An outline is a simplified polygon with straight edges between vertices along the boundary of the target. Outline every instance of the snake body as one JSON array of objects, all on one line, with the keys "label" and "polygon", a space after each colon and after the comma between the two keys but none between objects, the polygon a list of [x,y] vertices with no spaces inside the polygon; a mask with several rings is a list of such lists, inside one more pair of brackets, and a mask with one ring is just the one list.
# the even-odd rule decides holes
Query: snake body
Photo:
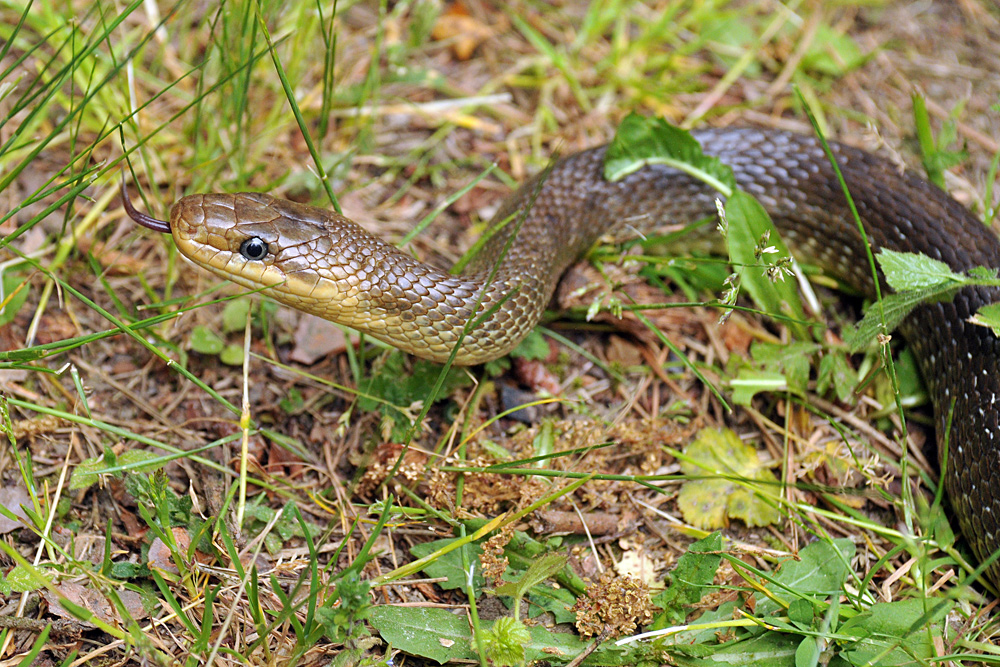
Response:
[{"label": "snake body", "polygon": [[[354,328],[418,356],[445,362],[461,337],[456,364],[475,364],[507,354],[536,324],[563,271],[609,229],[619,224],[644,229],[715,215],[715,193],[698,180],[664,166],[650,165],[614,183],[603,179],[604,148],[594,148],[560,159],[547,175],[529,180],[507,198],[495,217],[495,232],[463,274],[456,276],[413,259],[338,214],[261,194],[214,194],[186,196],[173,205],[169,225],[144,216],[126,204],[135,219],[159,231],[170,231],[182,253],[200,267],[250,288],[268,287],[267,294],[280,302]],[[919,306],[904,322],[902,331],[912,345],[934,405],[939,452],[948,451],[944,482],[962,530],[979,559],[984,560],[1000,545],[1000,431],[997,398],[1000,393],[1000,340],[988,329],[966,321],[982,305],[1000,300],[1000,288],[964,288],[952,302]],[[733,168],[739,186],[761,200],[795,254],[870,295],[874,287],[862,240],[837,179],[819,143],[811,136],[752,129],[709,130],[694,133],[706,154],[716,156]],[[1000,267],[1000,241],[978,219],[943,191],[882,158],[845,145],[831,145],[874,248],[924,253],[962,272],[977,266]],[[1000,585],[1000,567],[992,565],[987,575]],[[470,318],[483,318],[462,337]]]}]

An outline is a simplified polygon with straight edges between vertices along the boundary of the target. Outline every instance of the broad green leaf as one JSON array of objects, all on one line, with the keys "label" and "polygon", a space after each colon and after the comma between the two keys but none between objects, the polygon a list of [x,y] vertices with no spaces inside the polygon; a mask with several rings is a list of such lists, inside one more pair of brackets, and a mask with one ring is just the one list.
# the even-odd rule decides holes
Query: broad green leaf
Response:
[{"label": "broad green leaf", "polygon": [[224,347],[224,340],[206,326],[199,325],[192,329],[190,340],[190,348],[196,352],[203,354],[216,355],[220,353]]},{"label": "broad green leaf", "polygon": [[[482,551],[480,546],[471,544],[460,549],[456,549],[444,554],[428,564],[423,568],[423,572],[429,577],[436,578],[444,578],[438,584],[443,590],[460,589],[465,589],[467,585],[467,573],[463,566],[461,549],[467,550],[467,562],[477,566],[473,584],[477,596],[484,584],[484,580],[479,573],[478,563]],[[443,539],[415,545],[410,549],[411,555],[418,559],[429,555],[441,549],[455,540]]]},{"label": "broad green leaf", "polygon": [[[800,550],[797,559],[789,558],[784,561],[773,576],[775,584],[765,584],[777,593],[779,598],[786,598],[789,602],[797,596],[808,596],[818,600],[823,600],[841,593],[850,571],[849,564],[855,553],[856,547],[849,539],[843,538],[832,542],[824,541],[813,542]],[[772,616],[784,616],[788,611],[769,597],[757,594],[756,616],[770,620]]]},{"label": "broad green leaf", "polygon": [[[754,302],[763,310],[774,315],[788,316],[801,322],[806,319],[797,290],[796,282],[781,269],[773,269],[780,262],[787,262],[791,256],[789,251],[762,205],[754,197],[737,190],[727,200],[725,209],[728,222],[727,242],[731,261],[735,267],[742,267],[740,274],[742,287],[746,288]],[[797,339],[809,340],[808,328],[802,323],[788,322]],[[758,253],[762,244],[770,251],[763,254]]]},{"label": "broad green leaf", "polygon": [[795,667],[816,667],[821,653],[819,643],[819,638],[807,635],[803,637],[796,650],[795,657]]},{"label": "broad green leaf", "polygon": [[234,344],[229,344],[224,347],[219,356],[220,361],[226,365],[235,366],[239,366],[243,364],[244,358],[244,349],[242,345]]},{"label": "broad green leaf", "polygon": [[[459,661],[478,661],[478,657],[472,648],[473,640],[467,617],[446,610],[412,607],[378,606],[371,610],[368,619],[371,624],[388,643],[406,653],[442,663]],[[579,656],[590,647],[591,641],[582,639],[578,635],[562,632],[554,632],[542,626],[529,627],[530,640],[525,647],[525,660],[529,663],[542,660],[554,664],[564,664]],[[584,661],[584,665],[626,666],[638,664],[645,646],[641,644],[619,648],[609,641],[597,649]],[[484,623],[484,628],[489,630],[493,625]]]},{"label": "broad green leaf", "polygon": [[[720,637],[718,628],[709,627],[692,630],[685,630],[671,636],[671,642],[686,655],[697,657],[714,654],[717,649]],[[707,625],[715,623],[726,623],[741,613],[735,610],[743,605],[733,601],[723,602],[718,608],[705,610],[697,619],[698,625]]]},{"label": "broad green leaf", "polygon": [[523,596],[528,590],[560,572],[567,563],[569,559],[563,554],[549,553],[536,560],[516,581],[507,582],[496,589],[496,594],[519,598]]},{"label": "broad green leaf", "polygon": [[[565,664],[578,657],[591,648],[592,640],[584,639],[575,634],[551,630],[543,626],[534,626],[529,628],[531,640],[527,646],[525,656],[527,664]],[[649,649],[641,643],[637,643],[625,646],[616,646],[614,642],[608,641],[601,645],[582,662],[583,666],[632,667],[641,663],[645,653]]]},{"label": "broad green leaf", "polygon": [[12,322],[31,292],[29,280],[18,272],[5,272],[3,276],[3,284],[2,297],[5,302],[3,310],[0,314],[0,327]]},{"label": "broad green leaf", "polygon": [[826,596],[840,594],[849,572],[849,564],[855,553],[856,547],[849,539],[841,538],[832,542],[822,541],[813,542],[799,551],[798,558],[786,560],[778,571],[775,580],[800,594]]},{"label": "broad green leaf", "polygon": [[779,522],[782,514],[767,499],[777,498],[777,480],[767,466],[760,461],[754,448],[742,442],[732,430],[703,429],[685,451],[685,458],[681,462],[681,469],[687,476],[724,475],[724,477],[689,480],[683,484],[678,495],[678,505],[686,521],[698,527],[713,530],[726,526],[730,518],[738,518],[750,526],[763,526]]},{"label": "broad green leaf", "polygon": [[[746,68],[744,74],[750,80],[756,80],[760,75],[761,65],[757,58],[741,62],[740,55],[755,49],[753,45],[763,27],[751,16],[744,12],[710,12],[705,13],[699,29],[702,39],[713,43],[713,48],[709,49],[709,55],[724,67],[723,71],[728,71],[738,64]],[[724,48],[715,48],[715,44]]]},{"label": "broad green leaf", "polygon": [[537,330],[532,330],[528,334],[511,352],[511,356],[524,358],[530,360],[543,360],[548,357],[550,350],[548,343],[543,335]]},{"label": "broad green leaf", "polygon": [[409,654],[442,663],[460,661],[478,661],[478,657],[472,648],[469,624],[465,614],[459,615],[443,609],[414,607],[376,606],[370,613],[368,621],[390,645]]},{"label": "broad green leaf", "polygon": [[825,24],[820,24],[799,66],[805,70],[836,77],[842,76],[858,67],[865,62],[866,56],[851,36],[839,32]]},{"label": "broad green leaf", "polygon": [[11,591],[17,593],[21,593],[38,589],[44,587],[45,582],[34,569],[17,564],[7,574],[5,578],[6,585],[10,587]]},{"label": "broad green leaf", "polygon": [[784,391],[789,388],[785,375],[778,371],[764,371],[746,367],[740,369],[736,377],[730,381],[730,387],[733,392],[733,402],[742,405],[750,405],[754,395],[760,392]]},{"label": "broad green leaf", "polygon": [[801,395],[805,394],[808,386],[810,363],[810,357],[821,348],[818,344],[799,341],[794,341],[787,343],[772,343],[756,341],[751,345],[751,356],[755,364],[760,366],[762,370],[782,373],[789,389]]},{"label": "broad green leaf", "polygon": [[1000,304],[995,303],[981,307],[977,313],[972,316],[971,321],[975,324],[991,328],[995,335],[1000,336]]},{"label": "broad green leaf", "polygon": [[877,603],[867,610],[848,620],[839,629],[839,634],[857,637],[857,642],[852,646],[848,646],[840,655],[851,663],[859,667],[873,664],[876,660],[878,665],[905,667],[930,664],[938,655],[934,645],[934,638],[941,635],[941,621],[953,605],[949,600],[922,599],[911,599],[889,603]]},{"label": "broad green leaf", "polygon": [[746,640],[725,643],[712,652],[710,660],[697,664],[730,665],[745,667],[793,667],[796,652],[801,641],[800,635],[773,632],[766,632]]},{"label": "broad green leaf", "polygon": [[[116,468],[124,467],[133,472],[152,472],[164,466],[165,462],[147,463],[160,457],[156,453],[144,450],[127,450],[120,455],[110,460],[104,455],[83,460],[77,465],[73,471],[69,485],[70,490],[79,490],[88,488],[96,482],[101,474],[106,474],[106,470],[111,466]],[[120,476],[123,471],[119,470],[115,473]]]},{"label": "broad green leaf", "polygon": [[788,610],[788,614],[789,620],[798,625],[802,629],[807,629],[811,627],[814,617],[814,607],[809,601],[799,598],[791,601]]},{"label": "broad green leaf", "polygon": [[661,118],[648,118],[632,112],[620,123],[615,136],[606,150],[604,176],[609,181],[616,181],[648,165],[661,164],[675,168],[703,181],[727,197],[737,188],[731,168],[721,162],[718,158],[706,156],[698,142],[686,131],[676,127]]},{"label": "broad green leaf", "polygon": [[246,325],[246,320],[253,301],[246,297],[242,298],[236,299],[227,302],[222,313],[222,328],[225,333],[231,333],[244,330]]},{"label": "broad green leaf", "polygon": [[542,583],[531,588],[528,594],[528,599],[531,604],[527,607],[529,617],[534,618],[546,612],[551,613],[555,623],[571,623],[575,621],[575,613],[569,610],[577,600],[572,593],[564,587],[556,587]]},{"label": "broad green leaf", "polygon": [[884,249],[877,254],[876,258],[888,284],[897,292],[927,288],[950,281],[955,282],[962,282],[965,277],[956,273],[945,263],[922,254],[895,251]]},{"label": "broad green leaf", "polygon": [[93,457],[81,461],[74,469],[69,484],[69,489],[74,491],[88,488],[97,482],[99,478],[99,471],[106,468],[103,457]]}]

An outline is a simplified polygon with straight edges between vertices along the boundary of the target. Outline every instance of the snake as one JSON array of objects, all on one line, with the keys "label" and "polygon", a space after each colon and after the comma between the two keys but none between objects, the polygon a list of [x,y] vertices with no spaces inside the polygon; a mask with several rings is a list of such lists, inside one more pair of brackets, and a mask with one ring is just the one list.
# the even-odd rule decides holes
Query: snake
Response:
[{"label": "snake", "polygon": [[[173,204],[168,222],[137,212],[122,181],[122,198],[129,217],[152,230],[171,234],[179,251],[197,266],[295,308],[347,326],[424,359],[466,365],[482,363],[509,353],[538,322],[564,271],[583,256],[603,234],[615,228],[648,229],[717,215],[717,193],[698,179],[665,165],[651,164],[613,182],[604,177],[604,145],[557,159],[548,171],[527,180],[501,203],[479,251],[458,275],[420,261],[338,213],[260,193],[188,195]],[[759,199],[794,255],[866,295],[875,295],[875,281],[865,249],[922,253],[962,273],[976,267],[1000,268],[1000,240],[972,212],[938,187],[887,158],[840,142],[829,144],[867,235],[862,237],[836,173],[820,141],[812,136],[771,129],[724,128],[693,131],[704,152],[732,167],[738,187]],[[1000,547],[1000,339],[988,328],[969,322],[980,307],[1000,300],[1000,287],[966,287],[949,300],[920,305],[901,322],[900,330],[912,348],[933,405],[935,431],[945,488],[962,533],[981,563]],[[986,569],[986,576],[1000,589],[1000,566],[995,562]]]}]

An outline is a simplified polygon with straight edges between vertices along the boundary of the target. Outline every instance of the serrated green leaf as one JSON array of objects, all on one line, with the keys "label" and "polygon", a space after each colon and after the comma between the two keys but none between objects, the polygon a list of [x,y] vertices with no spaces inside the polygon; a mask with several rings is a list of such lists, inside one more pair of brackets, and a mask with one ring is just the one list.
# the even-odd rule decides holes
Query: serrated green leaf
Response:
[{"label": "serrated green leaf", "polygon": [[956,273],[945,263],[922,254],[895,251],[884,249],[875,256],[889,286],[897,292],[922,289],[949,282],[962,282],[964,277]]},{"label": "serrated green leaf", "polygon": [[304,398],[301,392],[294,386],[287,391],[284,398],[281,399],[278,404],[281,409],[288,414],[292,414],[303,408],[305,404]]},{"label": "serrated green leaf", "polygon": [[711,588],[716,573],[721,562],[722,538],[718,531],[705,538],[690,545],[687,552],[679,558],[677,565],[670,573],[670,586],[653,599],[653,603],[662,609],[654,621],[653,628],[657,629],[682,624],[691,610],[689,606],[697,604]]},{"label": "serrated green leaf", "polygon": [[[923,289],[892,294],[883,297],[882,302],[886,324],[889,332],[894,331],[903,319],[920,304],[951,300],[960,288],[954,282],[946,282]],[[850,335],[844,340],[852,353],[862,352],[875,341],[882,330],[880,310],[876,302],[867,309],[864,316]]]},{"label": "serrated green leaf", "polygon": [[823,355],[818,366],[817,375],[817,393],[824,394],[831,385],[838,400],[845,402],[851,398],[858,384],[858,376],[844,353],[834,350],[830,350]]},{"label": "serrated green leaf", "polygon": [[994,268],[978,266],[980,267],[974,267],[968,271],[968,275],[972,278],[983,280],[996,280],[1000,274],[1000,270]]},{"label": "serrated green leaf", "polygon": [[220,353],[224,347],[224,340],[216,334],[210,329],[204,326],[200,325],[194,327],[192,330],[189,343],[192,350],[201,354],[216,355]]},{"label": "serrated green leaf", "polygon": [[[441,365],[421,360],[413,361],[410,371],[406,371],[407,358],[402,352],[396,352],[388,356],[383,366],[375,371],[360,387],[362,394],[358,399],[358,409],[362,411],[380,411],[392,422],[393,428],[392,437],[397,440],[405,439],[407,432],[411,425],[410,417],[395,406],[407,408],[417,402],[427,400],[430,388],[434,386],[442,370]],[[450,396],[454,389],[472,384],[470,377],[465,369],[454,367],[449,370],[438,398]],[[366,396],[382,398],[386,402],[380,402]]]},{"label": "serrated green leaf", "polygon": [[810,363],[810,357],[821,348],[818,344],[801,341],[794,341],[787,343],[771,343],[759,341],[755,341],[752,345],[750,350],[753,361],[766,371],[776,371],[783,374],[789,389],[801,395],[805,394],[808,386]]},{"label": "serrated green leaf", "polygon": [[982,307],[972,316],[971,321],[975,324],[988,327],[992,330],[995,335],[1000,336],[1000,304],[994,303]]},{"label": "serrated green leaf", "polygon": [[728,196],[735,190],[736,186],[732,169],[717,158],[706,156],[698,142],[686,131],[671,125],[662,118],[648,118],[632,112],[621,122],[612,141],[607,147],[604,164],[604,176],[609,181],[616,181],[650,164],[663,164],[692,175]]},{"label": "serrated green leaf", "polygon": [[513,667],[523,662],[525,655],[525,647],[531,639],[531,635],[527,627],[519,620],[512,617],[502,617],[495,620],[493,626],[483,633],[483,642],[486,656],[490,663],[499,667]]},{"label": "serrated green leaf", "polygon": [[769,500],[776,497],[777,481],[770,469],[760,462],[755,448],[742,442],[732,430],[703,429],[685,451],[686,458],[681,461],[681,470],[688,475],[722,475],[726,477],[689,480],[683,484],[678,494],[677,503],[686,521],[698,527],[712,530],[724,527],[730,517],[742,519],[748,526],[762,526],[779,522],[782,516]]},{"label": "serrated green leaf", "polygon": [[[98,481],[100,475],[110,468],[126,467],[130,472],[152,472],[163,467],[164,462],[152,463],[146,463],[160,458],[158,454],[145,450],[127,450],[118,456],[113,456],[108,450],[104,455],[83,460],[74,468],[69,485],[70,490],[79,490],[88,488]],[[115,473],[120,476],[122,471]]]},{"label": "serrated green leaf", "polygon": [[147,565],[143,564],[117,561],[111,563],[107,573],[110,577],[120,580],[125,580],[150,576],[150,571]]}]

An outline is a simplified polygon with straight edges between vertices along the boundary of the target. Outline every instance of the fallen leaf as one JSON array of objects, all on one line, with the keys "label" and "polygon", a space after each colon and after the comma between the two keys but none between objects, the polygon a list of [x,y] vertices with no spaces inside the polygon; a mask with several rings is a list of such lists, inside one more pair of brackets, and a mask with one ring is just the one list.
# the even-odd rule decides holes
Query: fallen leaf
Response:
[{"label": "fallen leaf", "polygon": [[[170,549],[167,546],[158,536],[153,541],[150,546],[147,557],[149,567],[158,569],[175,574],[180,573],[173,560]],[[186,530],[181,527],[173,527],[172,531],[178,550],[182,554],[186,554],[187,550],[190,545],[190,538]]]},{"label": "fallen leaf", "polygon": [[561,387],[557,376],[553,373],[540,361],[513,357],[513,371],[519,382],[533,392],[546,391],[551,395],[556,396],[562,393]]},{"label": "fallen leaf", "polygon": [[689,480],[682,485],[677,501],[685,521],[697,527],[709,530],[725,527],[731,518],[740,519],[749,526],[761,526],[777,523],[782,518],[771,499],[776,496],[777,480],[766,464],[761,462],[755,448],[746,444],[731,430],[703,429],[685,451],[686,458],[681,461],[681,469],[685,474],[693,476],[721,475],[717,477]]},{"label": "fallen leaf", "polygon": [[294,347],[290,354],[290,359],[304,365],[311,365],[320,359],[333,353],[344,350],[346,346],[346,340],[343,330],[333,323],[315,316],[302,316],[299,321],[294,337]]},{"label": "fallen leaf", "polygon": [[17,484],[10,486],[0,486],[0,504],[15,516],[23,520],[23,522],[11,520],[5,514],[0,514],[0,534],[5,534],[25,526],[28,522],[28,517],[21,505],[32,507],[31,500],[26,488],[21,484]]},{"label": "fallen leaf", "polygon": [[[59,595],[49,590],[42,591],[41,595],[49,605],[49,611],[56,616],[75,620],[84,625],[96,627],[86,619],[81,619],[67,611],[61,603],[60,596],[69,602],[86,610],[96,619],[113,626],[124,625],[117,609],[101,592],[74,582],[64,582],[55,586]],[[131,620],[138,620],[148,616],[139,593],[126,589],[120,589],[115,592],[124,606],[124,610]]]},{"label": "fallen leaf", "polygon": [[493,34],[495,29],[485,24],[469,14],[467,9],[462,2],[455,2],[444,12],[439,17],[432,30],[432,36],[436,41],[451,40],[450,48],[454,56],[461,61],[468,60],[479,45]]}]

